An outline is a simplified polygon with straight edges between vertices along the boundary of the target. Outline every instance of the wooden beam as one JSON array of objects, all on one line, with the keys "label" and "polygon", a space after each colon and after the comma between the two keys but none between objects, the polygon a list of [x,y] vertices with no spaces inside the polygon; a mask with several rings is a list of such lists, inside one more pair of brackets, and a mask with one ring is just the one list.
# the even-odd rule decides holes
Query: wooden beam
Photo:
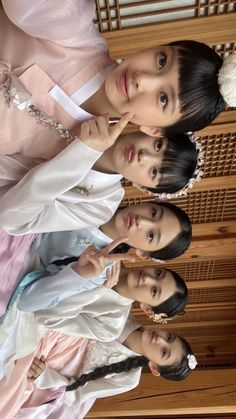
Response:
[{"label": "wooden beam", "polygon": [[192,227],[193,239],[197,240],[208,237],[209,238],[225,237],[232,236],[236,235],[236,221],[223,221],[221,222],[204,223],[198,224],[193,224]]},{"label": "wooden beam", "polygon": [[235,279],[231,279],[213,280],[209,280],[195,281],[191,281],[187,282],[188,289],[201,289],[208,288],[206,289],[218,288],[223,287],[221,288],[232,287],[236,287],[236,279],[234,278]]},{"label": "wooden beam", "polygon": [[[197,19],[190,19],[159,23],[108,32],[103,33],[103,36],[107,39],[111,56],[115,59],[131,54],[139,50],[155,46],[160,43],[164,45],[177,40],[190,38],[202,42],[213,45],[236,41],[236,24],[235,26],[236,13],[229,13],[204,17]],[[212,30],[212,28],[217,28],[217,30]]]},{"label": "wooden beam", "polygon": [[131,391],[114,397],[97,400],[93,407],[87,415],[90,418],[110,418],[120,416],[139,417],[148,416],[156,418],[159,414],[162,417],[172,417],[180,413],[181,418],[187,415],[225,413],[236,413],[236,369],[228,369],[226,370],[213,370],[207,371],[195,370],[186,380],[179,382],[173,382],[152,376],[151,374],[142,374],[140,385],[135,389]]}]

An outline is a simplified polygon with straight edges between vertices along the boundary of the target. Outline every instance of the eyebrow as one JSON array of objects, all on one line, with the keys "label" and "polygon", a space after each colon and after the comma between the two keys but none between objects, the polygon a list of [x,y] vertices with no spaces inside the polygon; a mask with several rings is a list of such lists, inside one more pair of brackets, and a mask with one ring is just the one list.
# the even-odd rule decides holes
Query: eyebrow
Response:
[{"label": "eyebrow", "polygon": [[[158,239],[156,240],[156,244],[159,244],[161,237],[161,232],[159,228],[157,231],[156,238]],[[158,219],[154,220],[157,221],[161,221],[163,217],[164,213],[164,209],[165,208],[161,207],[160,215]]]},{"label": "eyebrow", "polygon": [[[176,108],[177,96],[173,87],[171,86],[169,86],[171,99],[172,101],[172,114],[173,114]],[[176,51],[173,46],[172,48],[171,46],[171,61],[170,66],[172,66],[176,57]]]}]

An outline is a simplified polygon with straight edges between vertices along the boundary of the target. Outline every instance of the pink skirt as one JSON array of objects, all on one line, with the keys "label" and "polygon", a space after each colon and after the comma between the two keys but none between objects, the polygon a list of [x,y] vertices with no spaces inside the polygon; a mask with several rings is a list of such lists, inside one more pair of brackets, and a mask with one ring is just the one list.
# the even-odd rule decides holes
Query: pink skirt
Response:
[{"label": "pink skirt", "polygon": [[36,234],[29,234],[21,236],[13,236],[8,234],[2,229],[0,229],[0,269],[1,273],[0,286],[0,316],[4,314],[5,311],[10,298],[16,287],[18,282],[21,278],[22,267],[25,260],[33,242],[36,238]]},{"label": "pink skirt", "polygon": [[[0,394],[0,419],[12,419],[19,411],[19,416],[33,418],[34,416],[38,419],[50,417],[50,414],[54,415],[54,409],[59,412],[64,410],[67,406],[61,406],[60,400],[58,408],[55,404],[43,404],[50,400],[60,398],[63,394],[66,388],[56,388],[49,390],[45,389],[41,390],[36,387],[32,381],[27,380],[27,374],[34,357],[40,358],[42,355],[46,359],[47,365],[69,379],[78,376],[82,364],[84,355],[88,341],[88,339],[73,336],[54,331],[48,331],[40,341],[37,351],[17,361],[13,370],[7,382],[1,383]],[[55,416],[59,418],[65,416]],[[18,410],[23,407],[22,411]]]}]

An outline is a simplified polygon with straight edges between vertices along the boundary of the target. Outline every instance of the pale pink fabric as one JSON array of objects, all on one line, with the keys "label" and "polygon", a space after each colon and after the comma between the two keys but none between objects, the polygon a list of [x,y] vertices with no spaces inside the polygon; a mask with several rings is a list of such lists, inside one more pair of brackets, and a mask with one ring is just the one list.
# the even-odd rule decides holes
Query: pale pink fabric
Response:
[{"label": "pale pink fabric", "polygon": [[[53,331],[48,331],[41,340],[37,352],[18,360],[8,382],[1,387],[0,408],[0,419],[12,419],[17,412],[22,406],[27,407],[34,407],[53,399],[57,398],[64,393],[64,389],[52,391],[48,390],[40,390],[36,389],[33,383],[27,380],[27,373],[34,357],[41,358],[39,357],[44,356],[49,366],[67,378],[78,375],[83,359],[88,340],[86,339],[60,333]],[[50,404],[43,406],[44,411],[42,417],[46,417],[51,408]],[[33,411],[33,409],[29,409],[29,414]],[[67,408],[62,406],[62,411]]]},{"label": "pale pink fabric", "polygon": [[[94,0],[43,0],[39,2],[34,0],[6,1],[2,2],[8,16],[8,18],[0,8],[0,28],[4,36],[0,37],[0,61],[8,66],[19,78],[31,96],[31,102],[69,129],[78,134],[78,121],[62,108],[59,103],[50,97],[48,93],[56,84],[60,86],[66,94],[70,96],[101,70],[110,66],[112,62],[107,51],[106,42],[94,27],[92,20],[95,10]],[[19,110],[14,106],[7,107],[0,97],[0,154],[7,154],[20,153],[25,156],[32,157],[39,157],[47,159],[59,153],[66,145],[65,139],[60,138],[56,131],[39,125],[26,111]]]},{"label": "pale pink fabric", "polygon": [[35,240],[36,234],[30,234],[22,236],[12,236],[8,234],[2,229],[0,229],[0,266],[1,270],[0,289],[0,316],[3,315],[5,311],[10,298],[15,289],[17,284],[21,277],[22,267],[23,263],[25,260],[33,242]]}]

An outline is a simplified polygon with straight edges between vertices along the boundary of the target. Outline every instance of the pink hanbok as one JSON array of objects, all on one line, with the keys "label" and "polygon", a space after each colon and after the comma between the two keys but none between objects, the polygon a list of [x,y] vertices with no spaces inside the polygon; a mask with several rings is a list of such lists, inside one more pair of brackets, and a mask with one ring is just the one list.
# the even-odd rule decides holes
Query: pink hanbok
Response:
[{"label": "pink hanbok", "polygon": [[6,73],[11,77],[11,87],[10,91],[11,103],[8,108],[2,94],[0,98],[0,123],[1,127],[0,142],[0,154],[8,154],[19,153],[31,157],[39,157],[47,159],[59,153],[66,145],[65,139],[61,138],[57,131],[39,124],[27,111],[29,103],[41,110],[68,129],[78,135],[78,127],[81,121],[93,117],[89,113],[83,110],[80,106],[100,88],[109,72],[113,69],[114,65],[108,54],[106,42],[95,28],[92,20],[95,13],[95,2],[91,0],[73,1],[69,0],[45,1],[36,2],[32,0],[23,1],[3,0],[2,5],[7,15],[0,9],[0,21],[1,33],[5,35],[0,37],[0,81],[4,82]]},{"label": "pink hanbok", "polygon": [[[84,353],[89,339],[86,339],[64,334],[54,331],[48,331],[40,341],[39,346],[36,352],[18,360],[8,381],[1,386],[0,407],[0,419],[12,419],[21,407],[27,407],[26,412],[31,415],[33,408],[54,399],[58,399],[58,403],[46,404],[37,412],[37,418],[48,417],[51,411],[59,408],[63,401],[63,397],[65,386],[67,380],[62,381],[64,376],[70,378],[78,375],[83,361]],[[49,390],[45,389],[37,389],[37,379],[35,383],[27,379],[27,373],[34,358],[35,357],[39,358],[43,355],[47,362],[46,372],[43,375],[47,374],[50,369],[52,369],[52,375],[51,380],[57,380],[58,384],[58,388]],[[59,385],[63,386],[60,389]]]}]

